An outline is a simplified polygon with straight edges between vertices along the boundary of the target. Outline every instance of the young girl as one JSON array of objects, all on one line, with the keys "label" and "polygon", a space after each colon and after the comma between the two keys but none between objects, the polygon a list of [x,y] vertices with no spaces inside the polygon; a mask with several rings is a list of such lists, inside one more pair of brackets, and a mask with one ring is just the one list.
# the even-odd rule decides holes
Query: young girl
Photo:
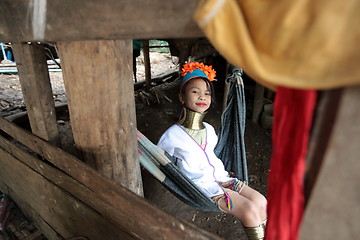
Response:
[{"label": "young girl", "polygon": [[264,239],[264,232],[266,217],[266,206],[267,202],[265,197],[242,182],[235,178],[230,177],[221,160],[217,158],[213,150],[217,142],[217,136],[213,127],[202,120],[210,106],[212,101],[212,88],[211,81],[214,81],[215,73],[211,66],[207,66],[202,63],[192,62],[185,64],[182,73],[183,78],[180,85],[179,99],[182,104],[183,110],[179,121],[168,129],[162,136],[158,144],[158,146],[177,159],[177,167],[185,174],[210,198],[216,203],[220,210],[231,214],[238,218],[242,223],[249,240]]}]

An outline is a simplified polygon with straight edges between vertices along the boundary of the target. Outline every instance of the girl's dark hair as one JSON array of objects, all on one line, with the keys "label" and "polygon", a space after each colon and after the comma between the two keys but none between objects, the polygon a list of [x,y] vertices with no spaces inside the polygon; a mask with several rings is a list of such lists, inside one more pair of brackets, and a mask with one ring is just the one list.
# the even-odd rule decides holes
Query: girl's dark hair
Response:
[{"label": "girl's dark hair", "polygon": [[[209,80],[205,78],[200,78],[203,79],[206,83],[208,87],[209,85],[211,96],[211,106],[215,106],[216,104],[215,97],[213,96],[215,96],[213,83]],[[184,85],[183,85],[181,89],[180,94],[185,95],[185,91],[187,84],[192,80],[187,81]]]}]

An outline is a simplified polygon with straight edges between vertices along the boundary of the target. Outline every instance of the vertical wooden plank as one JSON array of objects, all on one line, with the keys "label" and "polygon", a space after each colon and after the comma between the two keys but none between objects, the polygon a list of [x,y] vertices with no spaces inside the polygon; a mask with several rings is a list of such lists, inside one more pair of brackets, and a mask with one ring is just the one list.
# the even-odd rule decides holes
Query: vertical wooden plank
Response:
[{"label": "vertical wooden plank", "polygon": [[253,109],[252,120],[253,123],[258,123],[260,116],[261,113],[263,109],[264,101],[264,97],[265,87],[258,83],[256,83],[256,87],[255,92]]},{"label": "vertical wooden plank", "polygon": [[56,119],[56,115],[51,85],[47,65],[45,51],[42,45],[34,43],[30,44],[22,43],[13,43],[12,46],[16,60],[20,82],[27,110],[31,127],[33,133],[55,145],[60,146],[60,137]]},{"label": "vertical wooden plank", "polygon": [[[230,88],[230,83],[227,81],[225,81],[223,93],[223,102],[222,111],[224,111],[226,109],[227,105],[227,101],[228,95]],[[231,75],[233,71],[233,65],[231,65],[231,64],[227,62],[226,65],[226,76],[231,76]]]},{"label": "vertical wooden plank", "polygon": [[316,112],[314,116],[314,124],[313,124],[311,136],[307,158],[307,169],[305,179],[305,204],[307,204],[323,162],[325,153],[329,142],[334,123],[338,109],[342,91],[342,89],[334,89],[332,90],[320,91],[318,95],[318,103],[316,108]]},{"label": "vertical wooden plank", "polygon": [[143,47],[142,45],[144,58],[145,76],[145,80],[147,88],[150,88],[151,84],[151,70],[150,57],[149,44],[149,40],[142,40]]},{"label": "vertical wooden plank", "polygon": [[86,162],[105,176],[126,187],[139,195],[143,195],[140,168],[138,160],[136,134],[136,120],[134,94],[132,78],[132,45],[131,40],[111,40],[109,41],[94,41],[62,42],[58,43],[63,70],[63,75],[68,99],[69,109],[75,144],[81,151]]},{"label": "vertical wooden plank", "polygon": [[360,100],[360,86],[344,88],[339,103],[339,107],[324,155],[324,159],[315,183],[304,215],[300,238],[305,240],[309,239],[316,240],[324,239],[331,240],[340,239],[344,240],[357,239],[360,234],[360,229],[358,226],[358,219],[360,215],[360,196],[359,192],[360,186],[360,163],[359,158],[360,134],[360,127],[359,123],[360,115],[360,109],[358,104]]}]

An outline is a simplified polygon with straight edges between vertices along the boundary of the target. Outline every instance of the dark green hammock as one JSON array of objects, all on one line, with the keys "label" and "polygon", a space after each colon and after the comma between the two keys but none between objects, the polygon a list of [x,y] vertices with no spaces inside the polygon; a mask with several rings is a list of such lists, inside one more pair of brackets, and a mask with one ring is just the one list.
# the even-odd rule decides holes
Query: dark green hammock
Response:
[{"label": "dark green hammock", "polygon": [[218,137],[219,139],[214,151],[218,158],[222,160],[227,171],[232,173],[240,180],[245,181],[248,185],[248,177],[246,156],[244,139],[246,119],[246,108],[244,88],[242,77],[243,73],[241,69],[235,68],[232,75],[225,80],[230,84],[230,87],[226,107],[221,117],[221,128]]},{"label": "dark green hammock", "polygon": [[[234,173],[237,178],[246,182],[247,184],[248,180],[244,140],[245,120],[245,100],[243,83],[241,77],[242,71],[238,69],[234,71],[232,75],[226,80],[231,83],[227,101],[227,106],[222,115],[221,120],[222,124],[218,142],[215,151],[217,155],[224,163],[226,170]],[[205,211],[220,211],[213,201],[206,196],[187,176],[183,174],[175,164],[172,157],[155,145],[140,132],[138,130],[137,134],[139,153],[139,158],[141,165],[155,177],[172,193],[185,203],[195,208]]]}]

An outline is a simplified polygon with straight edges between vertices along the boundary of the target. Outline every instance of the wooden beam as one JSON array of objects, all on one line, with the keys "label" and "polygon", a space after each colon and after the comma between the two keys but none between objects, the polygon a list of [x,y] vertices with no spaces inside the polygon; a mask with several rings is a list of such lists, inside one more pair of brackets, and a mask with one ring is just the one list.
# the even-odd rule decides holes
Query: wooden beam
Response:
[{"label": "wooden beam", "polygon": [[[99,196],[99,195],[68,175],[50,165],[45,163],[19,148],[13,143],[0,136],[0,157],[1,154],[15,163],[18,161],[24,164],[33,171],[28,174],[31,175],[40,175],[49,181],[48,185],[53,185],[54,188],[62,189],[66,194],[70,194],[76,198],[74,199],[57,199],[52,193],[53,191],[41,193],[47,197],[47,198],[56,199],[56,202],[62,200],[71,205],[80,200],[80,206],[84,203],[94,211],[100,212],[102,216],[92,216],[96,218],[100,218],[100,220],[92,219],[97,222],[103,221],[104,219],[113,223],[116,227],[121,229],[124,225],[123,220],[119,221],[119,217],[122,213],[108,205]],[[16,193],[17,198],[22,204],[26,204],[25,209],[23,208],[26,212],[26,207],[32,208],[37,215],[43,213],[43,209],[39,210],[37,204],[38,201],[31,201],[26,192],[24,193],[21,191]],[[53,228],[58,230],[64,228],[62,222],[54,221],[54,216],[47,220],[48,215],[41,215],[34,218],[34,214],[30,214],[32,219],[38,223],[40,221],[41,230],[44,224],[41,222],[44,221]],[[82,226],[73,226],[71,235],[89,234],[86,232],[81,232]],[[83,213],[75,212],[79,210],[79,208],[75,208],[70,214],[71,218],[73,219],[79,220],[77,214],[83,215]],[[25,181],[23,182],[20,177],[18,185],[14,186],[17,190],[20,185],[29,183]],[[121,232],[114,232],[115,236],[118,234],[128,237],[129,233],[125,234]],[[16,167],[23,168],[23,164],[8,167],[9,170]],[[61,235],[67,234],[68,229],[65,231],[60,231]],[[7,178],[3,178],[2,181],[7,182]],[[20,170],[16,169],[11,171],[16,172]],[[74,220],[72,224],[76,225],[76,221]],[[98,224],[99,229],[103,227]],[[12,156],[7,156],[10,152]],[[54,211],[49,210],[50,214]],[[39,185],[37,182],[34,186]],[[80,224],[84,225],[85,221]],[[10,185],[13,183],[8,183],[6,184]],[[110,231],[108,236],[111,236]],[[33,185],[28,188],[34,187]],[[2,151],[6,151],[8,154]],[[42,182],[44,180],[38,180]],[[50,207],[48,203],[47,207]]]},{"label": "wooden beam", "polygon": [[254,123],[258,123],[262,110],[263,112],[264,101],[264,97],[265,87],[258,83],[256,83],[256,86],[254,100],[252,118],[252,122]]},{"label": "wooden beam", "polygon": [[[106,219],[101,213],[96,211],[71,195],[71,192],[67,192],[58,186],[49,181],[31,168],[21,162],[0,147],[0,163],[2,167],[0,170],[0,181],[5,182],[7,187],[1,191],[7,191],[10,196],[21,203],[26,202],[31,209],[21,209],[26,212],[36,212],[41,218],[45,222],[64,238],[68,238],[81,235],[85,236],[89,239],[135,239],[119,227]],[[21,155],[25,158],[29,158],[38,169],[48,175],[49,173],[58,175],[57,178],[59,182],[68,180],[61,172],[48,166],[47,164],[28,156],[20,149],[12,145],[11,149],[17,155]],[[71,186],[72,182],[64,182],[65,185]],[[74,183],[74,187],[78,186],[83,187],[79,184]],[[77,193],[76,188],[71,190]],[[42,227],[43,224],[36,224]],[[32,219],[38,221],[40,219]]]},{"label": "wooden beam", "polygon": [[[180,236],[184,239],[219,239],[218,237],[198,228],[191,224],[176,218],[160,210],[142,198],[104,177],[84,163],[77,159],[73,156],[49,144],[45,141],[34,135],[9,122],[3,118],[0,118],[0,129],[54,165],[60,171],[56,174],[44,169],[45,162],[40,161],[31,163],[34,159],[22,158],[18,155],[15,156],[26,160],[26,165],[40,173],[46,178],[54,177],[54,181],[60,188],[65,189],[99,212],[103,212],[112,222],[121,223],[122,228],[132,235],[145,239],[176,239]],[[8,152],[15,152],[4,143],[0,146]],[[72,180],[63,177],[62,172],[72,178]],[[68,190],[76,187],[81,190]],[[97,204],[96,199],[102,199]],[[17,181],[22,181],[20,176]],[[109,212],[115,212],[110,215]],[[76,185],[75,181],[79,181]],[[81,197],[81,194],[86,197]]]},{"label": "wooden beam", "polygon": [[318,102],[315,113],[314,118],[314,123],[312,128],[308,154],[306,163],[307,167],[305,179],[305,200],[306,205],[310,197],[312,191],[315,184],[320,171],[329,142],[332,131],[338,110],[342,92],[342,89],[336,89],[332,90],[320,91],[318,95]]},{"label": "wooden beam", "polygon": [[10,196],[11,194],[11,199],[16,202],[16,206],[19,208],[26,218],[28,220],[32,222],[36,228],[40,230],[43,235],[45,236],[49,239],[59,240],[63,240],[63,239],[55,230],[48,226],[44,221],[27,203],[16,196],[15,192],[11,189],[10,189],[8,185],[0,180],[0,191],[2,191],[8,195]]},{"label": "wooden beam", "polygon": [[359,104],[360,98],[360,86],[351,86],[343,89],[339,104],[338,112],[337,112],[326,149],[323,155],[323,162],[312,191],[308,202],[303,220],[300,239],[306,239],[319,240],[321,239],[334,240],[340,239],[345,240],[356,239],[360,234],[360,229],[358,226],[358,219],[360,215],[360,197],[359,193],[360,185],[360,164],[359,157],[360,135],[360,124],[359,126],[360,112]]},{"label": "wooden beam", "polygon": [[151,68],[150,57],[149,44],[149,40],[143,40],[142,43],[143,54],[144,58],[145,76],[145,80],[147,87],[147,89],[150,89],[151,85],[152,78],[151,77]]},{"label": "wooden beam", "polygon": [[193,20],[192,16],[198,0],[187,0],[179,1],[157,0],[150,1],[136,0],[109,0],[105,2],[101,0],[94,0],[90,2],[85,0],[80,0],[76,1],[68,0],[36,1],[26,0],[1,0],[0,5],[0,42],[9,42],[44,41],[54,42],[63,41],[91,40],[110,39],[145,39],[168,38],[187,38],[200,37],[204,36]]},{"label": "wooden beam", "polygon": [[28,220],[31,220],[34,224],[41,232],[41,233],[49,239],[59,240],[63,240],[63,239],[49,224],[45,222],[37,212],[26,202],[29,199],[22,199],[22,197],[18,196],[14,190],[10,189],[10,188],[6,183],[1,180],[0,181],[0,190],[10,196],[12,200],[16,202],[16,206],[18,207]]},{"label": "wooden beam", "polygon": [[44,47],[40,44],[30,44],[14,43],[12,46],[16,60],[16,64],[18,69],[19,78],[31,127],[33,133],[55,145],[60,146],[60,137],[56,118],[55,105],[47,65],[46,57]]},{"label": "wooden beam", "polygon": [[110,40],[106,41],[93,41],[63,42],[57,43],[61,59],[65,86],[68,100],[71,123],[76,147],[82,152],[85,162],[97,170],[102,174],[142,196],[143,194],[140,167],[138,159],[136,133],[136,118],[134,92],[132,77],[132,40]]}]

